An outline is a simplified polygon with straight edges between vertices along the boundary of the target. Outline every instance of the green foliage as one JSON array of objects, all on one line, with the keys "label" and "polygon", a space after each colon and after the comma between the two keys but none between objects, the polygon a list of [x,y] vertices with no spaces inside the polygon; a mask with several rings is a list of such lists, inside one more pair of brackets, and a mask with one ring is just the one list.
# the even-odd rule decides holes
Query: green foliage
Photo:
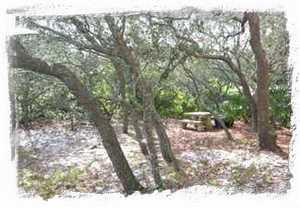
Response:
[{"label": "green foliage", "polygon": [[236,87],[226,81],[219,80],[215,79],[211,79],[207,84],[209,89],[205,89],[200,99],[205,101],[202,108],[209,111],[213,111],[216,113],[221,115],[221,117],[224,117],[225,121],[229,123],[235,120],[246,119],[248,116],[248,107],[246,98],[239,93]]},{"label": "green foliage", "polygon": [[81,107],[79,107],[74,97],[65,86],[61,83],[48,77],[43,75],[40,75],[30,72],[21,71],[16,74],[16,88],[17,110],[17,118],[19,122],[25,126],[34,121],[40,119],[70,119],[71,115],[77,118],[84,118],[85,116]]},{"label": "green foliage", "polygon": [[291,98],[290,93],[288,89],[283,87],[275,87],[270,89],[270,104],[272,112],[273,117],[275,121],[280,123],[280,125],[287,127],[291,126],[290,125],[290,119],[292,110],[291,107]]},{"label": "green foliage", "polygon": [[[127,17],[124,26],[124,40],[128,47],[134,51],[141,68],[140,75],[146,79],[151,81],[160,89],[155,98],[155,105],[160,114],[164,117],[180,118],[183,112],[205,110],[223,115],[227,120],[249,119],[249,106],[244,96],[240,95],[233,83],[240,84],[237,75],[222,61],[189,58],[183,61],[181,59],[184,54],[180,46],[187,49],[192,53],[196,51],[200,53],[211,55],[222,55],[230,57],[241,57],[233,63],[240,65],[241,71],[246,77],[246,81],[252,89],[256,89],[256,71],[254,55],[248,42],[248,36],[227,39],[227,34],[239,29],[239,25],[235,22],[226,21],[229,14],[224,13],[217,18],[209,19],[210,24],[205,24],[195,21],[183,20],[174,25],[179,35],[193,39],[200,31],[202,41],[196,41],[191,44],[186,44],[182,41],[178,41],[173,29],[154,23],[157,18],[146,18],[141,15]],[[111,113],[120,111],[120,93],[115,69],[110,60],[102,57],[89,48],[78,48],[77,44],[72,45],[71,42],[82,41],[83,46],[94,45],[95,41],[102,47],[109,49],[114,48],[116,42],[110,37],[114,37],[103,18],[91,16],[82,22],[95,27],[86,27],[93,34],[97,34],[96,40],[92,41],[86,38],[82,32],[72,26],[69,18],[53,17],[46,17],[30,18],[34,23],[45,24],[65,36],[55,35],[48,31],[40,31],[34,35],[29,34],[18,37],[30,54],[44,60],[48,63],[63,63],[71,69],[101,103],[99,107]],[[46,76],[17,71],[18,120],[24,122],[30,122],[42,117],[52,119],[67,119],[74,116],[78,118],[87,118],[69,91],[56,81]],[[286,19],[283,13],[272,14],[267,13],[261,14],[262,43],[271,62],[270,84],[282,80],[282,88],[271,87],[271,108],[274,119],[282,125],[288,127],[291,113],[290,96],[286,89],[289,80],[287,64],[289,37],[286,28]],[[125,76],[127,98],[129,102],[141,104],[141,97],[137,98],[134,92],[135,83],[132,79],[132,72],[129,64],[119,54],[114,57],[120,61],[122,70]],[[37,30],[32,24],[28,24],[28,18],[19,18],[17,22],[22,25],[31,29]],[[116,27],[121,27],[121,17],[115,17]],[[65,41],[64,36],[74,41]],[[186,69],[191,71],[182,70],[183,62]],[[160,78],[164,78],[160,84]],[[193,83],[189,78],[193,78]]]},{"label": "green foliage", "polygon": [[58,170],[54,172],[50,175],[45,175],[34,172],[29,169],[25,169],[20,173],[19,178],[18,184],[26,190],[24,191],[32,191],[40,196],[46,200],[53,197],[58,194],[59,194],[64,190],[69,189],[76,190],[80,184],[80,178],[84,176],[85,172],[79,168],[73,167],[69,167],[69,169],[65,171]]},{"label": "green foliage", "polygon": [[155,98],[155,104],[156,108],[162,117],[180,118],[184,112],[195,111],[197,108],[193,97],[183,91],[177,90],[168,90],[164,89],[159,92],[159,93]]},{"label": "green foliage", "polygon": [[244,96],[240,96],[242,95],[236,93],[236,94],[229,95],[227,96],[227,100],[222,103],[221,108],[221,112],[224,114],[225,118],[229,119],[237,120],[242,119],[246,119],[248,116],[248,108],[247,104],[246,99]]}]

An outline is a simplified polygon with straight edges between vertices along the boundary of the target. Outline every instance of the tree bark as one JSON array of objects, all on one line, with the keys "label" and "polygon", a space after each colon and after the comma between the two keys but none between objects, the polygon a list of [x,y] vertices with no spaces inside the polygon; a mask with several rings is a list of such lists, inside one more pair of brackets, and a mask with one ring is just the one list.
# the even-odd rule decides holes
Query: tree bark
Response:
[{"label": "tree bark", "polygon": [[[17,127],[16,108],[16,92],[15,90],[16,88],[14,80],[15,69],[11,67],[10,66],[8,73],[8,84],[10,107],[10,133],[11,153],[11,159],[12,161],[15,159],[18,146],[17,137],[16,139],[15,132]],[[11,44],[13,39],[11,38],[7,41],[8,54],[12,54],[14,53],[13,48],[13,44]],[[8,60],[9,63],[13,61],[12,59],[11,61],[11,55],[10,57],[9,55]]]},{"label": "tree bark", "polygon": [[129,122],[129,113],[127,108],[125,107],[123,110],[123,127],[122,129],[123,133],[128,134]]},{"label": "tree bark", "polygon": [[115,171],[123,186],[124,190],[128,195],[138,190],[143,190],[143,188],[134,176],[126,158],[122,150],[118,141],[114,130],[110,123],[110,118],[98,107],[99,105],[98,101],[93,97],[88,90],[72,71],[62,64],[57,64],[49,65],[40,59],[32,57],[28,54],[22,45],[17,41],[15,41],[15,48],[16,56],[13,56],[11,65],[15,68],[21,68],[42,74],[48,75],[57,78],[65,84],[76,98],[81,106],[88,112],[90,113],[90,118],[94,123],[102,139],[103,145],[113,165]]},{"label": "tree bark", "polygon": [[[126,64],[130,67],[132,79],[135,83],[136,97],[142,97],[145,103],[146,92],[145,87],[147,84],[145,78],[143,78],[141,73],[140,64],[134,50],[127,45],[124,39],[124,35],[122,31],[115,22],[111,16],[108,15],[104,17],[112,34],[112,35],[115,40],[115,44],[114,53],[117,56],[122,58]],[[175,157],[171,149],[171,144],[169,147],[169,151],[166,151],[166,148],[161,149],[163,156],[166,162],[170,164],[170,159],[175,158]],[[164,136],[158,135],[160,141],[164,144],[170,144],[168,136]],[[152,112],[147,112],[146,108],[143,113],[150,114],[152,119],[151,123],[153,124],[155,123],[153,113],[157,111],[151,107]],[[176,166],[177,162],[173,159],[171,162],[175,169],[179,169]],[[156,119],[160,119],[157,116]],[[160,129],[161,131],[165,129]],[[162,145],[160,147],[164,146],[166,145]],[[153,100],[150,102],[153,103]],[[168,155],[168,157],[164,156]],[[153,88],[147,88],[152,89]],[[154,99],[154,97],[151,98]]]},{"label": "tree bark", "polygon": [[159,188],[163,186],[163,183],[160,174],[159,170],[159,166],[157,154],[154,141],[153,131],[153,127],[150,119],[145,119],[144,126],[145,131],[147,136],[147,142],[149,150],[150,155],[149,156],[149,160],[151,164],[151,168],[153,176],[155,183],[157,186]]},{"label": "tree bark", "polygon": [[119,62],[116,58],[111,58],[111,62],[112,62],[116,71],[119,83],[120,91],[122,102],[122,109],[123,113],[122,115],[123,120],[122,122],[123,124],[123,128],[122,126],[123,133],[128,134],[129,118],[129,107],[126,102],[126,81],[123,73],[124,73]]},{"label": "tree bark", "polygon": [[249,23],[250,41],[251,47],[255,56],[256,63],[257,67],[257,130],[259,142],[260,149],[268,150],[276,152],[280,149],[276,143],[276,135],[272,132],[273,130],[270,124],[269,115],[269,96],[268,92],[269,72],[269,65],[265,50],[263,48],[261,43],[260,30],[260,22],[259,17],[256,12],[245,13]]},{"label": "tree bark", "polygon": [[212,114],[217,121],[221,124],[221,126],[223,129],[226,135],[228,140],[230,141],[234,141],[233,137],[229,130],[225,124],[222,118],[221,118],[216,114],[212,113]]},{"label": "tree bark", "polygon": [[[152,88],[153,87],[149,86],[145,89],[148,84],[146,80],[142,77],[141,78],[139,70],[139,65],[136,61],[132,52],[130,53],[129,54],[128,61],[133,69],[134,71],[134,79],[137,83],[136,87],[142,91],[143,102],[150,102],[146,104],[151,106],[152,107],[148,109],[144,109],[144,113],[148,113],[151,114],[152,123],[153,123],[157,132],[158,137],[162,154],[163,157],[166,162],[173,165],[176,170],[178,169],[178,165],[176,161],[176,159],[171,148],[170,142],[168,137],[162,124],[159,116],[155,109],[153,101],[154,97],[152,96],[150,101],[150,98],[145,98],[147,97],[146,93],[152,93]],[[146,112],[147,110],[151,110],[151,112]]]},{"label": "tree bark", "polygon": [[14,70],[15,69],[11,68],[9,70],[9,92],[10,110],[10,132],[11,150],[11,160],[14,160],[16,155],[16,151],[18,147],[17,139],[15,135],[16,128],[17,124],[16,113],[16,96],[15,91],[14,74]]},{"label": "tree bark", "polygon": [[149,154],[148,147],[147,148],[147,144],[148,143],[144,142],[143,134],[141,129],[139,125],[139,121],[138,117],[137,112],[133,111],[131,114],[132,120],[132,124],[134,128],[136,135],[136,139],[138,142],[142,152],[145,157],[148,158]]},{"label": "tree bark", "polygon": [[[136,90],[139,96],[143,97],[144,101],[142,102],[145,102],[145,94],[144,94],[147,90],[144,89],[147,84],[145,79],[141,76],[140,71],[140,67],[132,49],[127,48],[123,40],[119,40],[118,42],[124,44],[120,44],[119,47],[120,56],[122,55],[127,63],[131,68],[131,71],[132,77],[136,84]],[[152,108],[153,111],[148,113],[151,113],[152,117],[152,122],[157,130],[160,143],[161,151],[164,159],[168,164],[172,164],[177,171],[179,169],[178,164],[171,148],[170,142],[165,130],[161,124],[161,120],[156,111],[155,109],[156,108]],[[148,90],[152,90],[151,86]],[[151,98],[154,99],[154,97]],[[146,111],[145,108],[144,111]],[[151,103],[153,102],[152,100]],[[154,103],[153,106],[154,107]]]},{"label": "tree bark", "polygon": [[146,135],[147,141],[148,146],[150,154],[150,161],[153,175],[154,179],[155,182],[158,187],[162,187],[163,183],[159,172],[159,167],[156,149],[155,146],[153,132],[153,118],[152,120],[153,114],[153,104],[152,106],[153,99],[152,92],[147,90],[147,85],[143,90],[144,112],[143,116],[144,122],[144,127]]},{"label": "tree bark", "polygon": [[115,59],[111,59],[112,62],[116,71],[118,79],[120,83],[120,91],[122,99],[122,103],[123,115],[123,133],[128,133],[129,117],[129,109],[131,108],[132,125],[133,125],[136,135],[136,139],[139,144],[141,151],[146,158],[148,158],[149,153],[148,151],[147,144],[143,139],[143,134],[138,122],[139,122],[138,113],[136,109],[134,109],[134,106],[130,105],[131,104],[127,102],[126,97],[126,89],[125,91],[126,86],[126,82],[123,69],[119,61]]},{"label": "tree bark", "polygon": [[153,120],[155,129],[159,139],[159,142],[162,155],[165,161],[173,166],[176,171],[180,171],[180,168],[177,160],[173,153],[169,139],[164,126],[162,122],[159,114],[155,111],[153,114]]}]

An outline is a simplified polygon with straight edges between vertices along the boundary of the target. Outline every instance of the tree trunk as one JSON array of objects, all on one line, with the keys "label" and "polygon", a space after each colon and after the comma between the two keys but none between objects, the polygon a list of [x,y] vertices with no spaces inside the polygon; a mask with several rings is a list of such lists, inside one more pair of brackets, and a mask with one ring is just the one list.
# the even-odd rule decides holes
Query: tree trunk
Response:
[{"label": "tree trunk", "polygon": [[142,152],[147,159],[149,155],[148,146],[147,148],[147,144],[148,143],[144,142],[142,131],[139,125],[139,123],[138,116],[136,112],[132,112],[132,122],[136,135],[136,139],[138,142]]},{"label": "tree trunk", "polygon": [[123,133],[128,134],[129,118],[129,107],[126,102],[126,81],[125,79],[123,70],[121,65],[119,61],[115,58],[111,58],[111,62],[113,63],[115,70],[116,68],[116,73],[118,78],[120,91],[122,102],[122,108],[123,114],[122,112],[123,121],[123,125],[122,129]]},{"label": "tree trunk", "polygon": [[234,141],[233,137],[229,130],[225,124],[222,118],[221,118],[217,115],[213,113],[212,114],[215,118],[221,125],[221,126],[223,129],[226,135],[228,140],[230,141]]},{"label": "tree trunk", "polygon": [[[171,145],[168,137],[162,124],[161,119],[159,115],[156,111],[154,104],[154,98],[152,94],[152,87],[144,78],[139,75],[139,66],[137,62],[135,61],[134,56],[132,50],[129,54],[128,61],[132,67],[134,72],[134,80],[136,80],[137,84],[137,86],[140,90],[142,94],[144,104],[146,104],[145,102],[148,102],[147,105],[150,105],[150,107],[146,109],[145,108],[143,112],[151,114],[152,123],[154,126],[157,133],[163,158],[168,164],[172,164],[175,169],[175,170],[179,170],[179,167],[176,159],[171,148]],[[151,96],[152,97],[147,97],[147,96]],[[150,95],[145,95],[148,94]],[[145,112],[148,111],[150,112]]]},{"label": "tree trunk", "polygon": [[278,152],[279,148],[276,143],[276,135],[272,131],[269,119],[269,96],[268,92],[269,72],[269,64],[266,55],[265,51],[261,45],[260,30],[260,23],[259,16],[254,12],[245,14],[249,22],[250,42],[251,47],[254,53],[257,66],[257,130],[259,142],[259,145],[261,149],[273,151]]},{"label": "tree trunk", "polygon": [[[104,17],[113,36],[115,40],[115,44],[114,53],[123,59],[124,61],[130,68],[131,77],[135,84],[136,97],[141,97],[145,98],[145,93],[148,91],[144,89],[147,84],[145,78],[143,78],[141,73],[140,64],[134,50],[132,48],[128,47],[126,42],[124,39],[124,34],[120,30],[114,20],[111,16],[108,15]],[[173,154],[170,145],[168,149],[165,148],[161,149],[163,155],[168,155],[168,157],[164,158],[169,164],[170,158],[176,158]],[[160,122],[160,117],[154,117],[152,114],[156,112],[155,108],[151,108],[151,112],[145,112],[148,110],[144,109],[144,113],[151,114],[152,124]],[[165,144],[170,144],[169,139],[165,132],[164,137],[159,136],[160,140],[162,140]],[[171,160],[176,170],[178,167],[174,164],[177,164],[175,160]],[[149,102],[153,103],[153,100]],[[149,89],[152,90],[151,86]],[[166,145],[162,146],[167,147]],[[167,150],[167,152],[163,152]],[[151,98],[154,99],[154,97]]]},{"label": "tree trunk", "polygon": [[153,175],[154,179],[155,182],[158,187],[162,187],[162,180],[159,171],[159,167],[156,149],[155,146],[153,132],[153,121],[152,123],[153,104],[152,106],[153,99],[151,91],[147,91],[147,88],[143,88],[143,93],[144,111],[143,115],[144,123],[144,127],[146,135],[147,142],[150,154],[150,161]]},{"label": "tree trunk", "polygon": [[145,131],[147,140],[147,144],[149,149],[150,154],[149,156],[149,160],[151,164],[151,168],[155,183],[159,189],[163,185],[162,180],[159,171],[159,166],[158,161],[157,154],[154,141],[153,131],[153,127],[150,119],[145,119],[144,126]]},{"label": "tree trunk", "polygon": [[123,109],[123,125],[122,129],[123,133],[128,134],[129,120],[129,113],[127,108],[125,106]]},{"label": "tree trunk", "polygon": [[99,109],[99,104],[97,100],[91,95],[87,88],[83,84],[76,76],[76,75],[65,66],[61,64],[54,64],[51,66],[45,62],[40,59],[32,57],[28,54],[22,45],[16,41],[16,52],[17,56],[12,56],[12,67],[21,68],[32,71],[42,74],[49,75],[57,78],[63,82],[67,86],[71,92],[76,98],[81,106],[83,106],[86,111],[90,113],[91,119],[94,123],[101,137],[103,145],[113,165],[115,171],[123,186],[124,190],[128,195],[138,190],[143,190],[143,187],[139,183],[133,174],[131,169],[118,141],[114,130],[109,121],[110,118],[107,117],[106,114]]},{"label": "tree trunk", "polygon": [[15,135],[16,127],[16,99],[14,77],[14,70],[15,69],[11,68],[9,70],[9,92],[10,110],[10,132],[11,150],[11,160],[15,160],[16,150],[18,147],[17,139]]},{"label": "tree trunk", "polygon": [[[14,75],[15,69],[11,67],[10,66],[8,73],[8,84],[9,84],[8,88],[9,92],[10,110],[10,132],[11,152],[11,159],[12,161],[15,159],[16,153],[18,146],[17,137],[16,139],[15,132],[17,127],[16,108],[16,93],[15,88],[16,90],[14,79]],[[12,54],[14,53],[13,48],[11,44],[13,39],[9,39],[7,43],[8,49],[8,54]],[[10,63],[14,60],[11,60],[11,56],[7,57],[9,58],[8,62]]]},{"label": "tree trunk", "polygon": [[256,132],[257,130],[257,111],[256,102],[253,96],[250,91],[249,85],[248,85],[244,75],[239,69],[240,73],[237,73],[238,76],[240,80],[244,95],[246,98],[247,99],[250,112],[251,116],[251,126],[253,131]]},{"label": "tree trunk", "polygon": [[148,107],[144,109],[144,113],[148,113],[151,117],[151,121],[155,130],[157,134],[163,159],[167,162],[167,163],[172,165],[176,171],[180,171],[180,169],[178,163],[173,153],[169,139],[164,126],[161,120],[160,116],[156,111],[154,103],[154,98],[152,90],[152,86],[151,83],[146,80],[142,80],[143,84],[143,99],[144,105],[147,105]]},{"label": "tree trunk", "polygon": [[176,171],[180,171],[180,168],[177,160],[173,153],[169,139],[164,126],[162,122],[158,113],[156,112],[154,112],[153,119],[155,129],[158,136],[160,147],[162,154],[163,157],[165,161],[173,166]]},{"label": "tree trunk", "polygon": [[252,128],[255,132],[257,128],[257,120],[256,103],[251,93],[250,88],[246,80],[246,78],[239,67],[235,64],[233,62],[229,57],[222,55],[215,55],[203,54],[197,50],[190,50],[189,47],[181,46],[180,45],[180,49],[193,56],[196,58],[206,59],[215,60],[219,60],[225,62],[234,73],[238,76],[240,83],[242,87],[243,93],[247,100],[248,100],[248,104],[251,115],[251,118]]},{"label": "tree trunk", "polygon": [[242,88],[243,93],[247,100],[251,116],[251,126],[253,131],[256,132],[257,130],[257,106],[256,101],[251,93],[250,88],[246,80],[246,78],[239,67],[233,63],[231,59],[227,58],[223,57],[225,58],[221,58],[231,69],[238,77]]}]

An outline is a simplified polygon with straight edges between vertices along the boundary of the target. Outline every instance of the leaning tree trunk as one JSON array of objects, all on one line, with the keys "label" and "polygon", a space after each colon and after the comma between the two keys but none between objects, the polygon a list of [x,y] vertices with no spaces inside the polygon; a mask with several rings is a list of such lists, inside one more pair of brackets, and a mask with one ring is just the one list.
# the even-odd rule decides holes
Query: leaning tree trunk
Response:
[{"label": "leaning tree trunk", "polygon": [[135,111],[134,110],[131,114],[132,120],[132,124],[134,128],[136,135],[136,139],[138,142],[142,152],[145,157],[148,158],[149,154],[148,147],[147,148],[147,144],[148,143],[144,142],[142,130],[139,125],[139,121],[137,112]]},{"label": "leaning tree trunk", "polygon": [[257,66],[257,130],[260,148],[263,149],[278,152],[279,148],[276,143],[276,134],[272,133],[272,129],[269,121],[269,96],[268,92],[269,72],[269,65],[265,50],[263,48],[261,43],[260,30],[260,22],[259,17],[256,12],[253,12],[245,14],[249,22],[250,40],[250,44],[252,49],[254,53]]},{"label": "leaning tree trunk", "polygon": [[249,86],[247,83],[246,79],[244,75],[241,71],[240,69],[235,69],[239,71],[235,73],[238,75],[243,91],[244,94],[248,102],[248,104],[251,116],[251,126],[253,131],[256,132],[257,132],[257,125],[258,127],[257,120],[257,104],[255,100],[253,95],[251,94]]},{"label": "leaning tree trunk", "polygon": [[[143,95],[145,91],[144,88],[146,80],[141,76],[141,71],[139,62],[134,50],[130,47],[128,47],[126,42],[124,38],[124,33],[115,22],[113,18],[108,15],[104,17],[106,21],[110,30],[115,41],[115,47],[113,53],[119,57],[121,57],[128,66],[130,67],[132,79],[134,82],[136,91],[138,96],[144,97],[146,95]],[[168,157],[164,158],[169,164],[169,158],[175,158],[170,148],[170,151],[166,152],[163,153],[163,155],[168,155]],[[166,144],[170,142],[168,137],[160,137],[158,138]],[[172,161],[173,166],[177,162],[173,161]],[[165,149],[161,149],[162,153]],[[153,119],[152,121],[152,125],[154,123]],[[168,140],[169,141],[164,141],[164,140]],[[152,119],[154,118],[152,115]]]},{"label": "leaning tree trunk", "polygon": [[116,58],[112,58],[111,60],[115,68],[118,80],[120,83],[120,91],[122,99],[122,103],[123,115],[123,133],[128,133],[129,117],[129,110],[131,107],[131,112],[132,122],[136,135],[136,139],[144,156],[147,158],[149,154],[146,141],[144,143],[142,131],[139,125],[138,121],[139,121],[138,117],[138,113],[136,109],[133,108],[135,107],[128,102],[127,103],[126,96],[126,82],[124,74],[124,72],[120,63]]},{"label": "leaning tree trunk", "polygon": [[28,54],[24,48],[19,42],[15,41],[16,52],[16,56],[12,56],[12,67],[21,68],[42,74],[49,75],[57,78],[63,82],[67,86],[71,92],[76,98],[81,106],[83,106],[86,111],[90,113],[91,119],[94,123],[102,139],[103,145],[113,165],[115,171],[123,186],[124,190],[128,195],[138,190],[143,190],[143,188],[134,176],[126,158],[122,150],[118,141],[114,130],[109,121],[109,118],[98,108],[99,104],[97,100],[92,96],[88,90],[72,71],[65,66],[61,64],[54,64],[50,66],[45,62],[40,59],[32,57]]},{"label": "leaning tree trunk", "polygon": [[213,113],[212,114],[214,117],[220,124],[224,131],[226,135],[228,140],[230,141],[234,141],[233,137],[229,130],[225,124],[222,118],[220,118],[217,114]]},{"label": "leaning tree trunk", "polygon": [[122,70],[121,65],[117,59],[115,58],[111,58],[111,62],[113,63],[114,67],[116,70],[117,77],[119,82],[120,91],[122,102],[122,106],[121,104],[122,109],[122,113],[123,113],[122,117],[123,119],[122,123],[123,123],[122,129],[123,133],[124,133],[128,134],[129,118],[129,107],[126,102],[126,81],[124,76],[124,72]]},{"label": "leaning tree trunk", "polygon": [[160,149],[161,149],[162,155],[165,161],[172,165],[175,169],[176,171],[180,171],[180,170],[178,162],[173,153],[169,139],[164,126],[158,113],[156,111],[154,112],[153,113],[153,120],[155,129],[159,139]]},{"label": "leaning tree trunk", "polygon": [[163,183],[159,172],[159,167],[156,149],[155,146],[154,138],[153,133],[153,121],[152,117],[153,111],[153,107],[152,103],[153,101],[153,97],[151,91],[148,91],[147,88],[143,88],[143,92],[144,112],[143,111],[144,126],[145,132],[150,155],[150,161],[153,175],[154,179],[155,182],[158,187],[162,187]]},{"label": "leaning tree trunk", "polygon": [[250,88],[248,84],[245,76],[242,71],[240,67],[233,63],[233,61],[229,58],[222,56],[219,59],[225,62],[236,75],[238,76],[243,93],[247,100],[251,116],[251,126],[253,131],[256,132],[257,130],[258,123],[257,122],[257,105],[256,101],[251,93]]},{"label": "leaning tree trunk", "polygon": [[[131,51],[127,53],[127,61],[131,67],[133,76],[133,78],[136,82],[137,91],[141,93],[141,95],[143,98],[143,102],[145,102],[145,97],[147,97],[146,93],[150,93],[151,97],[146,99],[148,99],[149,103],[147,104],[152,106],[148,109],[144,109],[144,113],[148,113],[151,114],[152,123],[154,126],[157,133],[163,158],[167,163],[172,165],[175,169],[175,170],[179,170],[178,162],[177,161],[175,156],[174,156],[168,136],[165,131],[164,127],[162,124],[161,119],[159,115],[156,111],[154,104],[154,98],[152,94],[152,87],[142,76],[141,77],[139,64],[134,54],[133,50],[131,50]],[[145,112],[148,111],[150,112]]]},{"label": "leaning tree trunk", "polygon": [[[119,27],[111,16],[108,15],[104,17],[104,18],[110,30],[115,41],[115,47],[113,51],[114,54],[119,57],[123,59],[126,64],[130,67],[132,79],[133,80],[135,84],[135,88],[138,94],[142,97],[144,97],[143,93],[146,91],[142,88],[144,88],[145,82],[146,81],[142,76],[139,62],[134,50],[130,47],[127,44],[124,38],[124,30],[120,29]],[[163,155],[173,154],[168,156],[168,158],[164,158],[167,163],[169,158],[176,158],[175,157],[170,148],[170,151],[168,152],[163,153]],[[169,140],[169,138],[167,137],[159,137],[160,140]],[[164,141],[166,144],[170,142],[168,141]],[[173,164],[175,164],[175,161],[172,161]],[[162,152],[165,149],[161,149]],[[152,123],[154,123],[153,120]]]}]

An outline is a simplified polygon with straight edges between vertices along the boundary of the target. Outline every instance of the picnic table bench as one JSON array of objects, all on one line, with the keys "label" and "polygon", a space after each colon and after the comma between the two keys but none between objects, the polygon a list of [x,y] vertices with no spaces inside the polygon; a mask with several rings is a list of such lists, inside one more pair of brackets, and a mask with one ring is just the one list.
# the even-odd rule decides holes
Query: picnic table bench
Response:
[{"label": "picnic table bench", "polygon": [[212,116],[210,112],[187,112],[189,113],[184,113],[184,117],[185,116],[191,119],[186,119],[180,120],[183,129],[185,129],[190,125],[194,126],[194,127],[196,130],[200,130],[204,129],[205,130],[209,130],[213,129],[212,120]]}]

